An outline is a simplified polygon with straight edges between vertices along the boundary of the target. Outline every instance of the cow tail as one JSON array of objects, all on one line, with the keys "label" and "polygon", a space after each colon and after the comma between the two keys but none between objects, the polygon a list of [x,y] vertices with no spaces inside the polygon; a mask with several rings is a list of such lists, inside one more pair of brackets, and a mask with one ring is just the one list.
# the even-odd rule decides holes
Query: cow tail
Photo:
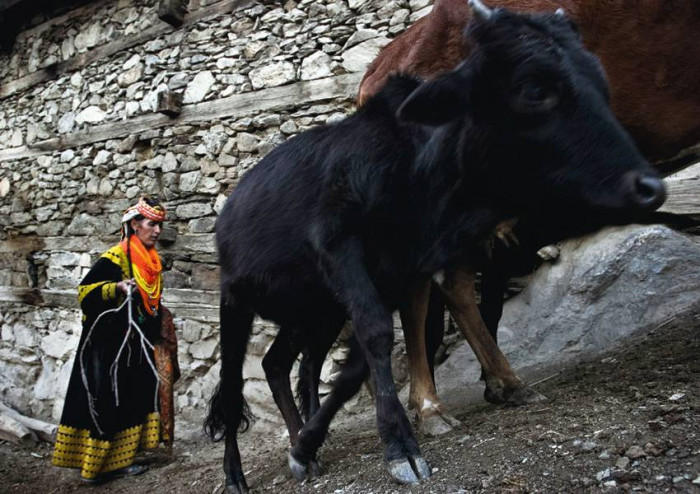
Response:
[{"label": "cow tail", "polygon": [[220,309],[220,339],[221,363],[220,380],[210,401],[208,415],[204,423],[205,432],[214,441],[219,441],[229,434],[247,430],[254,417],[243,395],[243,366],[248,340],[252,331],[253,313],[236,305],[235,301],[226,299],[222,294]]}]

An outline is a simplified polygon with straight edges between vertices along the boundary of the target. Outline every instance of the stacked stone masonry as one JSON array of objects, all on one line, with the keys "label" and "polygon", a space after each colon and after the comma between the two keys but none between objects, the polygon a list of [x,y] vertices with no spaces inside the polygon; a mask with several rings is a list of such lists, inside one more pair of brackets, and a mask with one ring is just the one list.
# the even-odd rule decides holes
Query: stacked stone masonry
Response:
[{"label": "stacked stone masonry", "polygon": [[[165,302],[175,313],[183,378],[177,387],[176,403],[181,417],[197,421],[218,379],[218,269],[212,234],[217,213],[241,176],[268,152],[289,137],[316,125],[335,122],[353,111],[355,92],[362,73],[381,47],[430,9],[429,0],[309,0],[278,2],[192,0],[182,28],[176,29],[157,19],[157,0],[96,1],[20,33],[12,53],[0,54],[0,382],[0,399],[23,413],[54,421],[58,420],[80,328],[76,286],[100,253],[116,242],[121,212],[143,192],[163,198],[170,214],[160,250],[165,265]],[[275,334],[273,325],[257,322],[245,368],[246,390],[256,415],[275,423],[280,422],[259,362]],[[183,114],[176,119],[154,114],[157,93],[163,91],[183,93]],[[346,350],[337,346],[324,367],[322,391],[326,393]],[[406,377],[400,357],[395,368],[400,381]]]}]

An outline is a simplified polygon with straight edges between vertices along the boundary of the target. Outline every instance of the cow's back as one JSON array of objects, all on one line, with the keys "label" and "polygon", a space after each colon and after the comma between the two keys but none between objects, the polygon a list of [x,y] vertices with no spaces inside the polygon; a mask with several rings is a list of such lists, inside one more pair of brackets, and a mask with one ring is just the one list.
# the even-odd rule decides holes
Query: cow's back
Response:
[{"label": "cow's back", "polygon": [[[464,31],[471,20],[472,13],[467,0],[435,0],[433,10],[427,15],[418,20],[404,32],[383,48],[378,57],[371,63],[362,79],[358,96],[358,104],[362,105],[382,88],[388,76],[394,73],[405,73],[428,79],[452,69],[467,56],[470,50],[465,44]],[[489,6],[496,5],[515,11],[555,10],[565,2],[555,0],[500,0],[496,2],[489,2]]]},{"label": "cow's back", "polygon": [[331,227],[329,223],[342,217],[350,203],[363,205],[364,213],[373,208],[373,203],[381,201],[387,184],[396,180],[396,169],[409,167],[413,154],[411,136],[406,134],[396,118],[395,113],[401,101],[418,85],[418,81],[406,79],[385,90],[364,108],[340,123],[318,127],[291,138],[273,150],[254,167],[245,174],[228,199],[217,221],[216,234],[223,278],[228,284],[240,279],[265,277],[272,269],[299,272],[315,272],[317,259],[311,251],[319,228]]},{"label": "cow's back", "polygon": [[[491,7],[503,7],[517,12],[554,11],[561,6],[578,25],[586,46],[602,60],[610,82],[612,109],[648,158],[657,159],[672,157],[681,150],[700,141],[700,66],[700,2],[657,0],[621,0],[615,3],[604,0],[491,0],[486,3]],[[391,73],[400,72],[431,78],[455,66],[469,51],[462,34],[472,17],[466,0],[436,0],[433,11],[418,21],[384,48],[367,70],[360,87],[358,103],[362,104],[381,88]]]}]

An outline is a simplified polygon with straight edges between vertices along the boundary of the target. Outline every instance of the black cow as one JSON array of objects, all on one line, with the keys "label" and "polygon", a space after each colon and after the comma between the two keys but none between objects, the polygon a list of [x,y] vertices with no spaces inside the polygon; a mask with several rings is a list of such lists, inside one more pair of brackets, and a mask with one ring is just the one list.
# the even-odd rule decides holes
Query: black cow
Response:
[{"label": "black cow", "polygon": [[[658,206],[663,200],[663,185],[610,112],[606,82],[597,59],[585,51],[569,22],[561,15],[518,15],[502,10],[477,17],[469,29],[474,48],[469,58],[453,71],[424,84],[410,77],[395,77],[357,113],[340,123],[310,130],[277,147],[243,178],[221,212],[216,228],[221,267],[221,381],[212,401],[206,425],[213,438],[227,438],[224,465],[228,492],[247,491],[237,444],[237,430],[247,422],[241,370],[254,315],[277,322],[284,341],[306,344],[308,335],[334,334],[346,319],[352,320],[357,342],[329,398],[302,428],[288,458],[294,475],[303,478],[324,438],[333,413],[357,390],[368,369],[375,388],[378,427],[390,472],[399,482],[413,482],[430,474],[394,388],[390,360],[393,337],[392,311],[404,304],[413,282],[482,255],[482,246],[497,223],[503,219],[555,208],[567,211],[572,219],[592,212],[618,218]],[[266,357],[288,366],[289,356],[281,344]]]}]

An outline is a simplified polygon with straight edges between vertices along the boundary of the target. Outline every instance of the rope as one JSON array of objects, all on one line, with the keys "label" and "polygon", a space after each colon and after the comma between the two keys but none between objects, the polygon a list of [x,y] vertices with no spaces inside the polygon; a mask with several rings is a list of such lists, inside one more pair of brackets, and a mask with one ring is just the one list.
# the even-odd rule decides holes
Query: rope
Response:
[{"label": "rope", "polygon": [[80,352],[80,360],[82,380],[88,397],[88,406],[91,418],[100,435],[104,434],[98,423],[98,414],[95,404],[95,398],[91,395],[85,369],[84,358],[85,347],[89,344],[91,335],[99,320],[106,314],[120,311],[127,304],[128,324],[125,336],[120,346],[114,361],[110,367],[110,372],[112,384],[112,389],[115,394],[115,400],[116,406],[119,406],[118,373],[119,362],[124,348],[128,346],[127,363],[127,367],[130,367],[131,355],[131,346],[127,343],[132,334],[132,329],[136,331],[140,338],[140,346],[143,354],[145,354],[149,366],[153,372],[156,379],[156,383],[154,395],[154,410],[158,410],[158,391],[161,381],[154,363],[149,354],[148,349],[154,350],[154,346],[149,342],[142,330],[134,320],[132,309],[132,291],[130,288],[126,295],[126,299],[120,306],[115,309],[110,309],[103,312],[97,317],[87,334],[85,342]]}]

